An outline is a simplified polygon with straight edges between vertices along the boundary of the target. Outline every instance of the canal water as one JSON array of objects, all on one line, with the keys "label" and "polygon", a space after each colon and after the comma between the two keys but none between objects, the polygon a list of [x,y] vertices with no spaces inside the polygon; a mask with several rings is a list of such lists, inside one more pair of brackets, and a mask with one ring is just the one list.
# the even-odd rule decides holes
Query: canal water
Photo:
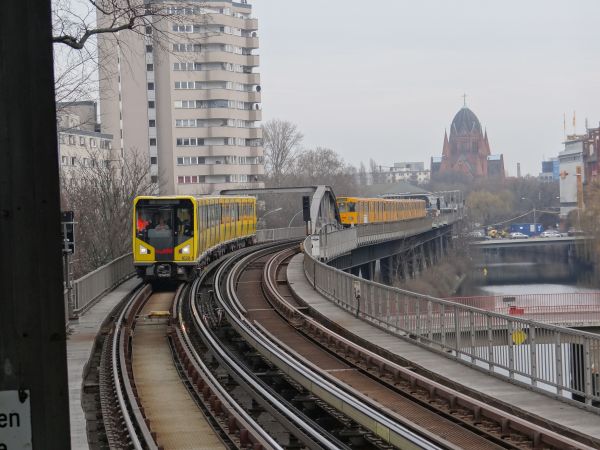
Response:
[{"label": "canal water", "polygon": [[540,294],[582,293],[589,292],[596,292],[600,289],[595,289],[568,284],[555,284],[542,283],[538,284],[516,284],[494,285],[489,285],[474,287],[471,293],[463,293],[463,295],[470,295],[474,296],[479,295],[503,295]]},{"label": "canal water", "polygon": [[[581,391],[585,391],[583,369],[583,346],[563,342],[558,348],[556,344],[546,342],[538,336],[535,361],[538,372],[542,369],[548,380],[557,383],[558,364],[565,386]],[[526,294],[582,294],[600,291],[600,287],[595,289],[574,284],[553,283],[529,283],[527,284],[512,284],[473,286],[462,290],[461,294],[467,296],[504,296],[508,297]],[[527,340],[522,345],[514,344],[513,348],[515,369],[523,374],[531,374],[532,356]],[[581,400],[567,389],[562,390],[540,380],[537,384],[538,388],[569,398]],[[494,345],[492,349],[494,360],[504,360],[502,356],[509,351],[509,345]],[[600,395],[600,379],[597,369],[592,368],[592,393],[596,396]],[[513,378],[526,384],[531,384],[531,377],[516,373]],[[492,371],[506,377],[510,377],[509,371],[495,366]],[[600,335],[600,327],[586,327],[582,330]],[[485,357],[475,363],[485,369],[489,370],[490,366],[484,362]],[[567,300],[573,304],[579,302],[577,295],[571,295]],[[483,355],[490,350],[484,346],[475,349]],[[597,354],[591,360],[598,361]],[[595,348],[591,351],[595,353],[599,350]],[[597,401],[593,401],[595,406],[599,406]],[[468,361],[468,357],[460,356]],[[587,302],[582,298],[581,302]]]}]

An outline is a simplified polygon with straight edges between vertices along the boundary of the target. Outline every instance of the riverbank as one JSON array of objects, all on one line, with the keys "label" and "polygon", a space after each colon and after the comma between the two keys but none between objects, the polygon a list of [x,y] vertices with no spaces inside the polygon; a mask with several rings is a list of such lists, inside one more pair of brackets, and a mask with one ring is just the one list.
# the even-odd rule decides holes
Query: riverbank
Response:
[{"label": "riverbank", "polygon": [[454,257],[445,259],[441,262],[429,268],[415,279],[411,279],[394,283],[394,286],[410,291],[441,298],[453,296],[461,287],[465,279],[470,267],[469,261],[464,257]]}]

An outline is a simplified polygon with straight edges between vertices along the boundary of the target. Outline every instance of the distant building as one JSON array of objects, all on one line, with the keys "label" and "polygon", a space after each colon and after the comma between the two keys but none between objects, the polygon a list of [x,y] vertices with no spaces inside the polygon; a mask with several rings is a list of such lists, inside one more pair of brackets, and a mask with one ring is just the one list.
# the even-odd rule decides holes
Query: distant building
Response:
[{"label": "distant building", "polygon": [[431,169],[431,176],[432,178],[436,176],[436,174],[438,174],[440,170],[442,161],[442,157],[432,157],[431,160],[430,171]]},{"label": "distant building", "polygon": [[505,176],[503,155],[501,154],[499,155],[489,155],[487,158],[487,176],[491,178],[499,178],[503,179]]},{"label": "distant building", "polygon": [[585,176],[583,168],[583,153],[585,136],[572,135],[568,136],[567,140],[564,144],[565,148],[558,156],[559,164],[559,175],[560,179],[559,183],[560,191],[560,215],[561,221],[565,219],[571,211],[577,209],[578,205],[578,193],[582,190],[582,186],[585,181]]},{"label": "distant building", "polygon": [[69,177],[75,175],[77,168],[93,167],[98,164],[110,165],[112,145],[112,135],[94,131],[100,128],[96,121],[96,104],[92,102],[79,102],[73,109],[60,104],[57,114],[59,150],[59,162],[62,176]]},{"label": "distant building", "polygon": [[423,171],[425,170],[425,166],[424,162],[398,162],[394,163],[393,169],[402,170]]},{"label": "distant building", "polygon": [[432,157],[431,166],[431,172],[433,176],[451,173],[463,175],[472,179],[486,177],[505,178],[503,155],[491,155],[487,132],[483,131],[477,116],[465,105],[455,116],[450,127],[450,138],[445,132],[441,162],[439,170]]},{"label": "distant building", "polygon": [[[261,80],[258,72],[259,56],[258,20],[252,16],[252,7],[248,1],[220,0],[201,2],[161,2],[149,0],[145,3],[166,5],[166,16],[137,32],[106,33],[98,35],[98,47],[100,82],[99,87],[103,130],[115,135],[114,154],[119,158],[131,151],[138,151],[147,158],[152,182],[156,183],[160,194],[198,195],[231,188],[263,188],[264,163],[262,141]],[[109,25],[112,15],[98,14],[98,26]]]},{"label": "distant building", "polygon": [[600,146],[600,126],[596,128],[587,128],[586,133],[581,135],[569,135],[564,143],[565,149],[558,155],[559,165],[560,191],[561,219],[565,219],[570,212],[576,209],[585,207],[584,201],[587,189],[590,184],[599,180],[600,165],[598,158],[598,150]]},{"label": "distant building", "polygon": [[542,170],[538,177],[542,181],[546,182],[550,182],[559,180],[560,167],[558,158],[553,158],[541,162]]},{"label": "distant building", "polygon": [[598,157],[598,153],[600,146],[600,123],[598,128],[587,128],[587,134],[583,141],[583,146],[584,168],[586,182],[590,183],[598,180],[600,166]]},{"label": "distant building", "polygon": [[97,103],[94,101],[79,101],[75,102],[60,102],[57,106],[57,111],[58,129],[67,129],[75,126],[77,129],[95,132],[101,131],[97,115]]},{"label": "distant building", "polygon": [[371,177],[381,182],[392,183],[403,181],[419,184],[424,184],[430,182],[430,170],[425,169],[425,162],[397,162],[391,167],[380,167],[380,172]]}]

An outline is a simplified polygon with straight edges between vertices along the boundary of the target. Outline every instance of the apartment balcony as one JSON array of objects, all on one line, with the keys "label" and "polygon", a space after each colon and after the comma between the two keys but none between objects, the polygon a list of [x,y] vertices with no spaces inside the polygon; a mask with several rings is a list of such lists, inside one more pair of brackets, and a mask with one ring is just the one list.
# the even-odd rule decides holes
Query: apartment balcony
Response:
[{"label": "apartment balcony", "polygon": [[259,55],[243,55],[229,52],[219,51],[211,51],[205,52],[195,53],[193,57],[194,62],[204,63],[215,62],[221,62],[253,67],[259,66]]},{"label": "apartment balcony", "polygon": [[223,157],[227,156],[250,157],[259,157],[264,155],[264,151],[262,147],[230,146],[221,145],[219,146],[175,146],[175,156],[178,157],[194,156],[203,157]]},{"label": "apartment balcony", "polygon": [[243,165],[239,164],[212,164],[210,165],[203,165],[195,166],[200,170],[196,173],[199,175],[264,175],[264,165],[262,164]]},{"label": "apartment balcony", "polygon": [[262,119],[262,111],[258,110],[245,110],[229,108],[209,108],[201,109],[195,108],[197,109],[174,109],[173,115],[175,119],[184,119],[188,118],[205,119],[237,119],[249,121],[258,121]]},{"label": "apartment balcony", "polygon": [[230,100],[241,101],[249,103],[261,103],[261,94],[258,92],[239,91],[228,89],[199,89],[195,90],[177,89],[173,89],[172,96],[173,101],[178,100]]},{"label": "apartment balcony", "polygon": [[184,166],[180,165],[175,167],[175,177],[180,176],[188,176],[199,175],[204,176],[247,175],[264,175],[264,164],[202,164],[200,165],[188,165]]},{"label": "apartment balcony", "polygon": [[241,101],[251,103],[261,103],[261,94],[257,92],[238,91],[229,89],[201,89],[195,90],[177,89],[173,89],[172,94],[172,100],[230,100]]},{"label": "apartment balcony", "polygon": [[253,31],[258,30],[258,19],[253,18],[247,19],[222,14],[212,13],[208,13],[204,16],[208,24],[220,25],[233,27],[238,28],[249,31]]},{"label": "apartment balcony", "polygon": [[[259,48],[259,37],[252,37],[238,36],[226,34],[214,34],[197,41],[193,41],[194,43],[198,43],[202,45],[207,44],[227,44],[242,47],[248,48],[255,49]],[[191,41],[187,40],[183,40],[182,38],[181,43],[187,43]],[[179,39],[177,40],[179,43]]]},{"label": "apartment balcony", "polygon": [[207,70],[205,71],[183,72],[173,72],[173,74],[181,73],[186,75],[184,79],[188,79],[198,81],[228,81],[237,82],[245,84],[257,85],[260,84],[260,73],[241,73],[222,70]]},{"label": "apartment balcony", "polygon": [[205,128],[175,128],[174,133],[179,136],[179,130],[194,130],[190,137],[207,138],[221,138],[225,137],[253,139],[262,138],[262,128],[247,128],[225,127],[209,127]]},{"label": "apartment balcony", "polygon": [[237,183],[212,183],[190,184],[176,184],[175,187],[177,195],[193,195],[212,194],[221,190],[242,188],[251,189],[257,189],[264,188],[265,186],[264,182]]},{"label": "apartment balcony", "polygon": [[254,18],[249,18],[251,19],[245,19],[245,22],[244,29],[248,31],[254,31],[258,30],[258,19]]}]

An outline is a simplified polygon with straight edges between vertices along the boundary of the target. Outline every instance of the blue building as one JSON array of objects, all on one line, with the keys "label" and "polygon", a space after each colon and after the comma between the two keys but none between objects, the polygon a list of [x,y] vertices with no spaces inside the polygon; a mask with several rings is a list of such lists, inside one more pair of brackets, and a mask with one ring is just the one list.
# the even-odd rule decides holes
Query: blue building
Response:
[{"label": "blue building", "polygon": [[539,176],[539,179],[550,182],[551,181],[555,181],[559,180],[560,167],[558,158],[552,158],[546,161],[542,161],[542,170]]}]

